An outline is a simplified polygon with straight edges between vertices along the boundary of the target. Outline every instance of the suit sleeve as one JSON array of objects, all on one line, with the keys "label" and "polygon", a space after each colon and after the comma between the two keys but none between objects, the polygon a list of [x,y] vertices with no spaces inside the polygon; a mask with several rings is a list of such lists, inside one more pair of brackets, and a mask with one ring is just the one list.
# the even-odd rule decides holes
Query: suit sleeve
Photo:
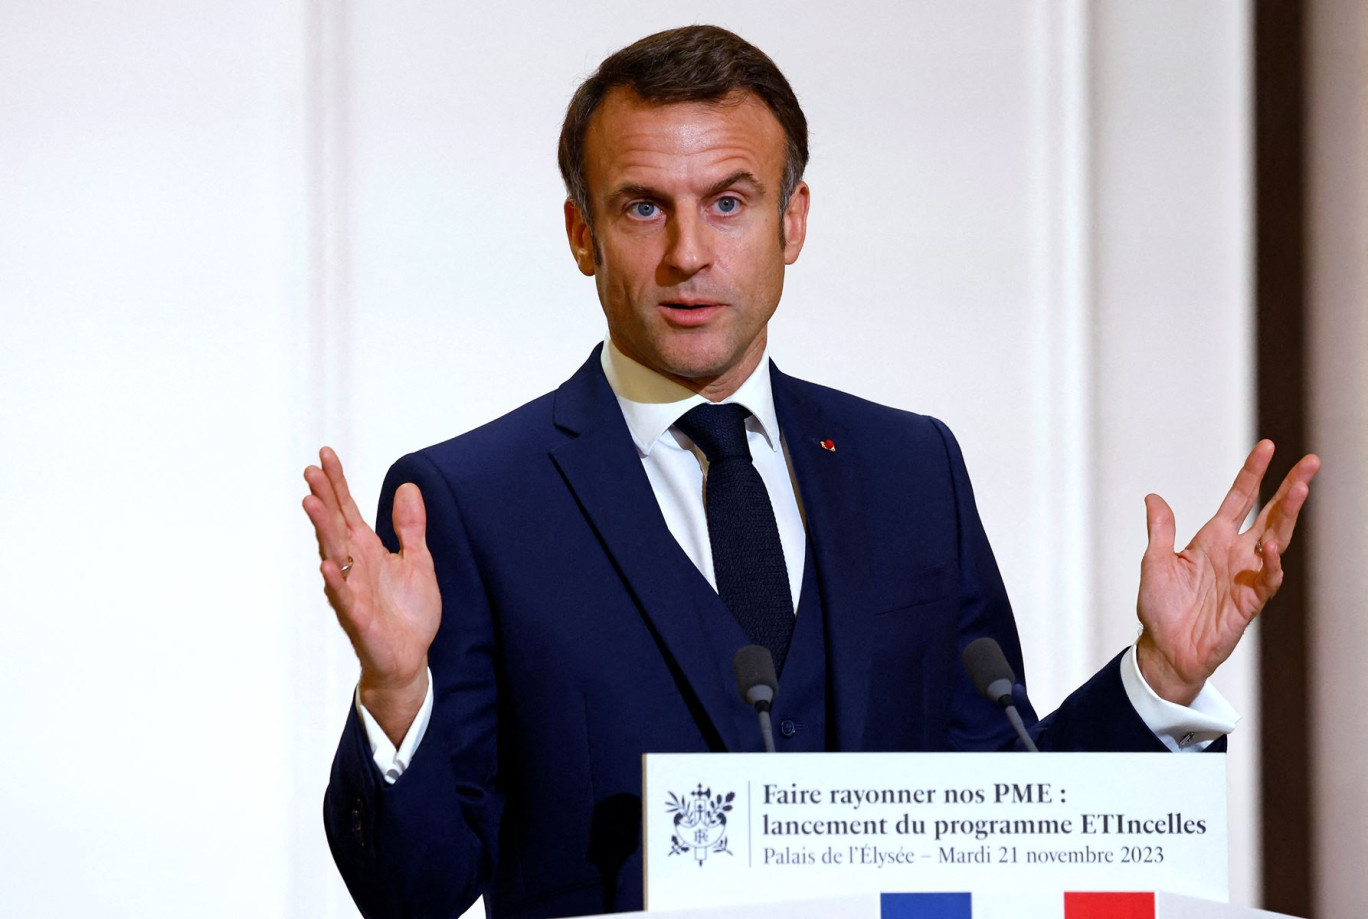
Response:
[{"label": "suit sleeve", "polygon": [[333,857],[361,913],[367,917],[457,917],[481,895],[493,866],[502,801],[497,784],[497,702],[492,615],[454,492],[446,478],[427,457],[415,453],[394,464],[383,485],[376,530],[392,552],[399,546],[391,524],[392,498],[400,483],[418,484],[428,512],[427,541],[433,556],[442,597],[442,621],[428,656],[434,683],[434,706],[428,731],[404,774],[392,785],[386,784],[373,761],[363,728],[352,705],[334,761],[324,804],[324,823]]},{"label": "suit sleeve", "polygon": [[[1041,751],[1168,752],[1160,740],[1150,731],[1129,702],[1119,672],[1119,654],[1044,719],[1038,719],[1025,694],[1025,671],[1019,638],[1007,594],[976,507],[965,463],[957,441],[943,423],[934,421],[947,447],[958,518],[962,607],[959,622],[959,651],[976,638],[990,636],[997,640],[1018,677],[1014,701]],[[977,693],[962,666],[953,683],[954,700],[951,736],[956,749],[977,750],[1015,747],[1017,743],[1002,711]],[[1223,741],[1213,747],[1225,748]]]}]

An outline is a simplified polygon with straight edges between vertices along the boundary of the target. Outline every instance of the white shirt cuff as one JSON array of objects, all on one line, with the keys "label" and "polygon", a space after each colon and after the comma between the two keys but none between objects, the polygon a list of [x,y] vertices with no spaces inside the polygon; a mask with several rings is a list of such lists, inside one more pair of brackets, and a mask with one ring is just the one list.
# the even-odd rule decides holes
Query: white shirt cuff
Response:
[{"label": "white shirt cuff", "polygon": [[358,684],[354,694],[354,703],[370,746],[374,762],[387,784],[393,784],[408,766],[429,725],[433,703],[433,683],[430,668],[427,672],[427,689],[423,703],[397,750],[368,710],[361,703]]},{"label": "white shirt cuff", "polygon": [[1145,680],[1139,669],[1136,646],[1132,645],[1120,662],[1120,674],[1128,698],[1138,715],[1167,748],[1174,752],[1195,752],[1203,750],[1221,736],[1232,732],[1241,716],[1208,680],[1190,706],[1182,706],[1163,699],[1156,694]]}]

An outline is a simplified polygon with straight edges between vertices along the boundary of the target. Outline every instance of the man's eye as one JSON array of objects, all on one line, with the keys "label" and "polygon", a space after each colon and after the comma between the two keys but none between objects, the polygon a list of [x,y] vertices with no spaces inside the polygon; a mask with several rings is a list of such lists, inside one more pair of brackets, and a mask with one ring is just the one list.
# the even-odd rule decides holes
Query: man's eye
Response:
[{"label": "man's eye", "polygon": [[657,206],[654,203],[646,201],[633,202],[629,207],[629,211],[633,217],[648,219],[655,216],[658,210]]},{"label": "man's eye", "polygon": [[734,213],[740,208],[741,204],[740,200],[733,196],[724,196],[716,201],[716,207],[721,213],[728,214]]}]

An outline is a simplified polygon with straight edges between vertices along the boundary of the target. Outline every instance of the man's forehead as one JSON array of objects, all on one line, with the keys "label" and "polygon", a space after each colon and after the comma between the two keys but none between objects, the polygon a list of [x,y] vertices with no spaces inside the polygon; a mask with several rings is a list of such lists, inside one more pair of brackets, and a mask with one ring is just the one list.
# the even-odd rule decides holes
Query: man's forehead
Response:
[{"label": "man's forehead", "polygon": [[779,178],[762,174],[781,169],[786,155],[785,135],[776,117],[759,97],[749,91],[737,91],[715,100],[656,102],[645,100],[630,89],[620,87],[610,91],[589,120],[585,146],[586,173],[596,194],[608,191],[604,184],[619,185],[619,173],[681,168],[685,162],[705,168],[736,170],[739,164],[748,163],[744,170],[756,173],[762,181]]}]

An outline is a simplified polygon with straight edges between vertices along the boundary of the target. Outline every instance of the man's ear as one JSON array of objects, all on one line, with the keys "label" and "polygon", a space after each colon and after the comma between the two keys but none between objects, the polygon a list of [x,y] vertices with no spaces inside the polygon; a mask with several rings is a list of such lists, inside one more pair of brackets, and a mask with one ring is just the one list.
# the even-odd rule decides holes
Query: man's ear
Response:
[{"label": "man's ear", "polygon": [[801,251],[805,239],[807,219],[810,201],[810,192],[806,183],[800,181],[796,187],[781,218],[783,223],[784,235],[784,259],[786,265],[791,265],[796,261]]},{"label": "man's ear", "polygon": [[564,205],[566,233],[572,254],[580,271],[586,276],[593,276],[595,272],[594,245],[593,232],[580,210],[571,199],[567,198]]}]

